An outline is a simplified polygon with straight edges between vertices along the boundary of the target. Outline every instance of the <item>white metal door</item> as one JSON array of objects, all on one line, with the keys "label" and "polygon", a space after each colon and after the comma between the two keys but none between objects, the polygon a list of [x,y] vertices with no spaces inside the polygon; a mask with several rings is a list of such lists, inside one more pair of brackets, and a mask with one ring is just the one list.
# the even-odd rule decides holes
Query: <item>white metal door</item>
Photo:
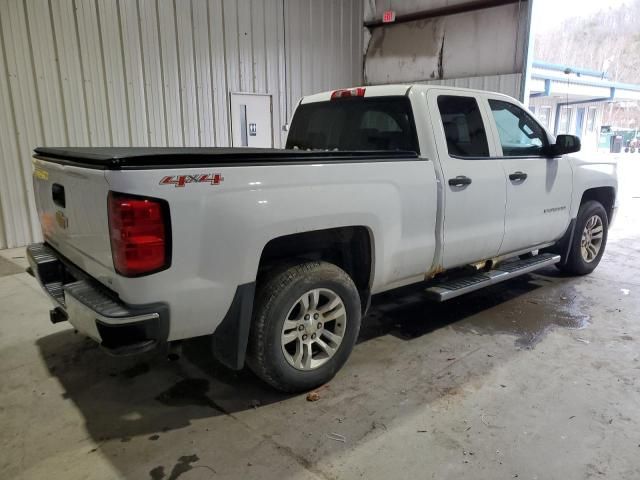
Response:
[{"label": "white metal door", "polygon": [[506,195],[505,177],[501,162],[490,157],[495,156],[495,147],[487,130],[488,120],[485,110],[480,107],[480,99],[474,94],[452,90],[429,90],[428,101],[444,183],[444,224],[442,268],[450,268],[491,258],[497,255],[503,238]]},{"label": "white metal door", "polygon": [[505,216],[505,234],[499,254],[501,255],[549,243],[558,239],[564,234],[570,222],[570,212],[572,192],[572,170],[569,159],[563,156],[552,158],[545,157],[541,151],[548,142],[547,134],[535,119],[516,103],[507,101],[504,97],[499,97],[488,94],[486,108],[491,117],[491,126],[506,178],[507,198]]},{"label": "white metal door", "polygon": [[272,138],[273,138],[271,96],[266,94],[240,93],[231,93],[230,98],[231,114],[232,146],[237,147],[243,146],[269,148],[273,147]]}]

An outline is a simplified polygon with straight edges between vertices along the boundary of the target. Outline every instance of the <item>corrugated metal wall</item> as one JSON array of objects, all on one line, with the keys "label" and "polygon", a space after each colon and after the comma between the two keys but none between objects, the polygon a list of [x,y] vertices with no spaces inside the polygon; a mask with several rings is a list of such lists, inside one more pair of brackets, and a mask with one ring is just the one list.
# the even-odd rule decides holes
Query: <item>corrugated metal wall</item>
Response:
[{"label": "corrugated metal wall", "polygon": [[0,0],[0,248],[19,246],[40,239],[40,229],[33,204],[30,155],[34,146],[225,146],[229,144],[228,115],[228,92],[256,92],[273,94],[274,146],[281,145],[281,126],[286,122],[301,95],[361,83],[363,0]]},{"label": "corrugated metal wall", "polygon": [[529,2],[522,0],[500,5],[490,1],[446,0],[408,0],[401,2],[390,0],[368,0],[364,18],[369,21],[380,20],[384,11],[388,9],[394,10],[398,16],[409,14],[427,14],[435,9],[466,4],[469,10],[461,13],[439,14],[435,17],[407,22],[379,25],[371,28],[371,37],[365,53],[365,82],[374,84],[408,82],[430,83],[498,91],[517,97],[522,95],[522,76],[527,59],[529,31]]}]

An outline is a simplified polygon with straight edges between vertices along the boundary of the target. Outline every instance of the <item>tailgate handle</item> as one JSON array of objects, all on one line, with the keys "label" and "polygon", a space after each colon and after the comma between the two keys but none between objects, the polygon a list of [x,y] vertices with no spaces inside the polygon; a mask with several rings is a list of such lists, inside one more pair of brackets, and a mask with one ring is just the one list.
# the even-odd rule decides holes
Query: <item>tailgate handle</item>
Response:
[{"label": "tailgate handle", "polygon": [[64,187],[65,186],[55,183],[52,186],[52,197],[54,204],[64,208],[66,207],[66,203]]}]

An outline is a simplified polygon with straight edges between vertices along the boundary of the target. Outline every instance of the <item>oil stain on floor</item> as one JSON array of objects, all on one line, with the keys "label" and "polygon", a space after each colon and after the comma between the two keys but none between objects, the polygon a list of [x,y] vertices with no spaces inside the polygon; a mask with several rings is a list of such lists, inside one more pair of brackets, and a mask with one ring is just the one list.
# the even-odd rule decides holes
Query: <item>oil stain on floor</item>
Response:
[{"label": "oil stain on floor", "polygon": [[164,466],[159,466],[152,469],[149,473],[151,480],[176,480],[185,473],[197,468],[201,468],[209,470],[211,474],[215,475],[216,473],[214,469],[206,465],[192,465],[201,459],[196,455],[181,456],[171,470],[168,477],[166,475]]},{"label": "oil stain on floor", "polygon": [[217,408],[207,394],[209,390],[209,381],[205,379],[195,378],[188,378],[179,381],[171,387],[158,395],[156,400],[166,406],[188,406],[192,405],[199,406],[208,406],[217,409]]}]

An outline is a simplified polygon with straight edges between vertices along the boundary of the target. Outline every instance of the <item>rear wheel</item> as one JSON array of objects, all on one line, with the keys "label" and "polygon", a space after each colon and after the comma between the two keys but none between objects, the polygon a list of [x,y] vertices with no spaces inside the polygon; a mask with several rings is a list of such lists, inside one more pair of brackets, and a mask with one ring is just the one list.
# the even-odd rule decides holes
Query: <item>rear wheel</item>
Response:
[{"label": "rear wheel", "polygon": [[325,262],[310,262],[273,271],[259,288],[256,300],[254,319],[250,336],[248,363],[251,369],[262,379],[279,390],[290,392],[312,389],[329,381],[347,360],[353,348],[359,331],[361,317],[359,293],[351,278],[338,266]]},{"label": "rear wheel", "polygon": [[580,207],[576,221],[576,225],[567,261],[565,265],[558,265],[561,270],[574,275],[582,275],[590,273],[596,268],[600,261],[604,252],[607,240],[608,228],[608,218],[604,207],[598,201],[587,201]]}]

